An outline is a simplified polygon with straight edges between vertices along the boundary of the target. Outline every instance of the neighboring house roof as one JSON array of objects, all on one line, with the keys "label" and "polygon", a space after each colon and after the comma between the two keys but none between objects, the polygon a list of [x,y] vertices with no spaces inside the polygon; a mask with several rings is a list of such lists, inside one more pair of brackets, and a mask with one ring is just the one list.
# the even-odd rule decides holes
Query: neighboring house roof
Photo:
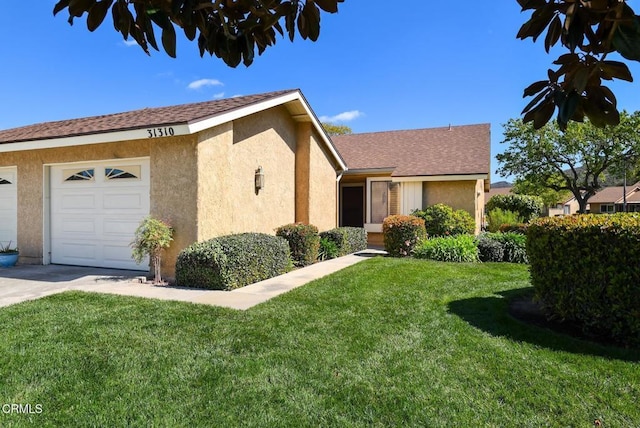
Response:
[{"label": "neighboring house roof", "polygon": [[[623,199],[624,186],[611,186],[604,188],[588,199],[588,203],[605,204],[623,203]],[[627,202],[640,202],[640,182],[636,183],[637,184],[628,185],[626,190]]]},{"label": "neighboring house roof", "polygon": [[491,187],[491,188],[485,195],[485,201],[488,202],[488,200],[492,197],[496,195],[506,195],[511,193],[512,187],[502,187],[494,188],[496,187]]},{"label": "neighboring house roof", "polygon": [[128,139],[142,139],[151,137],[148,132],[154,128],[172,127],[172,135],[189,135],[263,110],[285,104],[295,120],[311,121],[341,169],[347,169],[344,161],[327,135],[316,116],[299,90],[284,90],[274,92],[203,102],[164,107],[145,108],[133,111],[82,118],[42,123],[4,130],[0,130],[0,152],[6,151],[31,150],[40,148],[122,141]]},{"label": "neighboring house roof", "polygon": [[490,124],[485,124],[456,126],[437,128],[393,131],[344,135],[331,137],[350,170],[392,170],[392,176],[397,177],[490,174]]}]

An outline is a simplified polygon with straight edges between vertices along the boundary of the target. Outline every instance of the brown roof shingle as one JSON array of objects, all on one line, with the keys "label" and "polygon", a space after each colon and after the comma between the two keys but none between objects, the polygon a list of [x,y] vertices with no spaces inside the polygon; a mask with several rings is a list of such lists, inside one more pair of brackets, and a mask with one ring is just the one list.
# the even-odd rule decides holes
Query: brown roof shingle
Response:
[{"label": "brown roof shingle", "polygon": [[[594,203],[601,204],[622,202],[623,198],[623,186],[609,186],[611,187],[606,187],[597,192],[596,194],[589,198],[588,203]],[[631,198],[634,202],[638,196],[632,196],[637,193],[640,186],[640,182],[635,184],[627,185],[627,198]]]},{"label": "brown roof shingle", "polygon": [[380,132],[344,135],[331,137],[350,170],[371,169],[393,169],[392,176],[400,177],[405,176],[464,175],[477,174],[488,174],[490,170],[490,124],[485,124],[436,128]]},{"label": "brown roof shingle", "polygon": [[297,91],[298,90],[285,90],[275,92],[211,101],[164,107],[148,108],[127,112],[90,117],[42,123],[0,131],[0,144],[76,136],[167,125],[188,124],[209,118],[220,114],[238,109]]}]

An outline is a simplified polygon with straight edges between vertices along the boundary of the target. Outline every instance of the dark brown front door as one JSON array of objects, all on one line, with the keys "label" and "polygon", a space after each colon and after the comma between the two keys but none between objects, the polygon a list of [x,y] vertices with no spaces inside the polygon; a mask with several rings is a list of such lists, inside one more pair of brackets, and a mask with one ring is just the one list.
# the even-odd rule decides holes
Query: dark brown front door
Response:
[{"label": "dark brown front door", "polygon": [[342,186],[341,209],[341,226],[360,227],[364,226],[364,186]]}]

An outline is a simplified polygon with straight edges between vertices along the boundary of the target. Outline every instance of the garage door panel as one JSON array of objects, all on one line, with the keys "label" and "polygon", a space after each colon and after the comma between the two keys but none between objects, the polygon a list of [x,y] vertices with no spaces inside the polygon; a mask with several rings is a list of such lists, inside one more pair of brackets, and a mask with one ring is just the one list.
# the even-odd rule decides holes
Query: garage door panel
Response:
[{"label": "garage door panel", "polygon": [[20,245],[17,241],[17,169],[14,167],[2,167],[0,170],[0,245],[8,245],[10,241],[12,247]]},{"label": "garage door panel", "polygon": [[133,193],[107,193],[105,192],[103,200],[103,208],[109,210],[109,209],[122,211],[135,210],[139,210],[145,208],[145,205],[143,201],[143,196],[140,191]]},{"label": "garage door panel", "polygon": [[61,197],[59,209],[62,211],[76,212],[81,211],[91,211],[96,209],[96,195],[92,194],[66,194]]},{"label": "garage door panel", "polygon": [[[150,200],[149,160],[118,160],[119,170],[127,169],[137,174],[136,178],[113,178],[113,161],[98,161],[80,165],[63,165],[51,167],[51,263],[69,264],[130,269],[147,270],[148,263],[137,265],[131,257],[132,251],[130,243],[140,222],[149,214]],[[64,181],[74,171],[93,171],[89,180]]]}]

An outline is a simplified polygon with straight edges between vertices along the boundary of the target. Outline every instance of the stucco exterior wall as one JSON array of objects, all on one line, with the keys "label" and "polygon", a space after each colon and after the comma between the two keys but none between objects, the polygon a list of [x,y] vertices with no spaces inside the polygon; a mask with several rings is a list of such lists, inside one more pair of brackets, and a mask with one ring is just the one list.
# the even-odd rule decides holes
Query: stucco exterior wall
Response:
[{"label": "stucco exterior wall", "polygon": [[[140,140],[117,143],[97,144],[93,145],[0,153],[0,166],[17,166],[18,182],[18,213],[17,232],[20,251],[20,263],[31,264],[43,264],[44,232],[44,190],[44,165],[52,164],[124,158],[145,157],[149,156],[150,140]],[[154,168],[151,171],[153,183]]]},{"label": "stucco exterior wall", "polygon": [[[292,120],[285,107],[277,107],[221,126],[202,135],[198,147],[198,168],[199,186],[197,239],[201,241],[226,234],[248,232],[274,233],[274,228],[294,221],[295,203],[295,176],[294,172],[296,123]],[[255,192],[255,170],[262,166],[265,177],[265,186],[259,192]]]},{"label": "stucco exterior wall", "polygon": [[[462,209],[468,212],[476,221],[476,230],[478,233],[481,223],[482,207],[484,207],[484,201],[480,201],[479,198],[483,198],[484,193],[483,180],[467,180],[465,181],[450,181],[424,182],[423,187],[423,205],[426,207],[440,203],[448,205],[455,209]],[[478,190],[481,195],[477,196]]]},{"label": "stucco exterior wall", "polygon": [[173,241],[168,249],[164,252],[162,262],[162,272],[164,276],[173,277],[175,272],[175,262],[180,251],[197,240],[197,202],[198,198],[197,147],[195,136],[184,136],[180,137],[168,138],[154,140],[150,148],[151,187],[150,192],[151,203],[150,212],[152,216],[168,222],[174,229]]},{"label": "stucco exterior wall", "polygon": [[333,162],[321,144],[319,135],[314,132],[311,136],[310,159],[309,202],[309,223],[317,226],[320,231],[328,230],[337,226],[337,194],[338,184],[336,180],[337,176]]}]

